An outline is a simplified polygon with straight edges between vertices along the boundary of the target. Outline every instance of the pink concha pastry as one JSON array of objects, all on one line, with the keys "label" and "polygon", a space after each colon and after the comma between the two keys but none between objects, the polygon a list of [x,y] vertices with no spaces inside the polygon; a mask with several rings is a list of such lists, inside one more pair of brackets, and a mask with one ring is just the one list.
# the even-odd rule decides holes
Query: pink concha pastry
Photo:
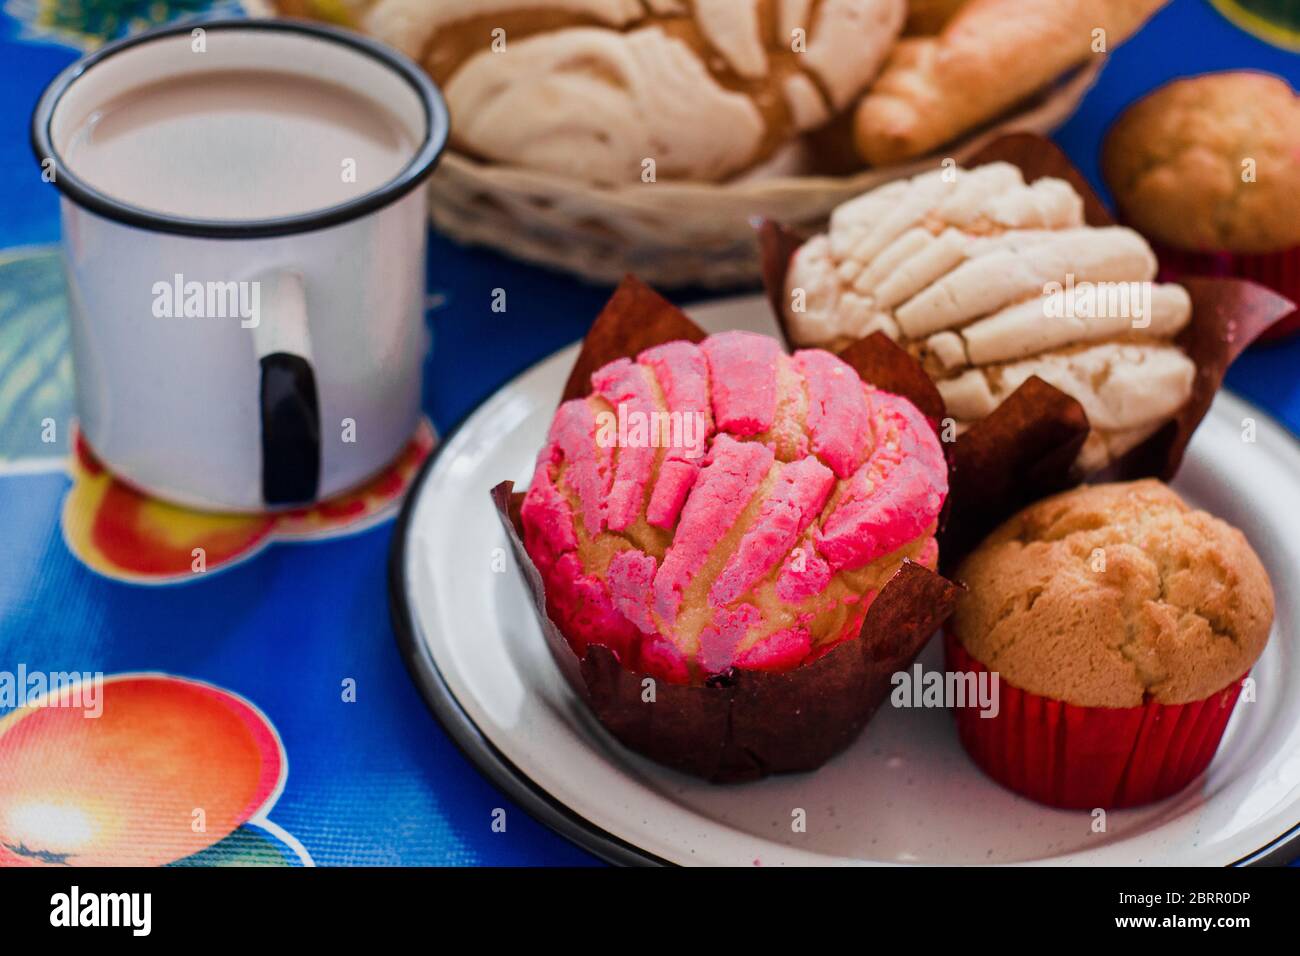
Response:
[{"label": "pink concha pastry", "polygon": [[805,350],[788,357],[773,338],[741,331],[712,336],[698,345],[678,340],[608,364],[593,374],[590,397],[565,402],[557,412],[521,511],[526,549],[543,576],[550,615],[580,657],[589,643],[607,646],[625,667],[675,683],[699,682],[732,669],[784,671],[810,661],[859,631],[872,599],[907,558],[933,569],[937,563],[936,524],[948,491],[946,462],[932,427],[909,401],[863,383],[853,368],[825,350]]}]

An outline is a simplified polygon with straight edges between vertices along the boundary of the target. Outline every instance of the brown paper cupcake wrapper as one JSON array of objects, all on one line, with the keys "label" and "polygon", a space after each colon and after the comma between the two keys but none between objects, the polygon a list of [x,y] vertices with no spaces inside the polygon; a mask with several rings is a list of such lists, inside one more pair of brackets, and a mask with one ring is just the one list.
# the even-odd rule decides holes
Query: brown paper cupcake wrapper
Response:
[{"label": "brown paper cupcake wrapper", "polygon": [[[909,667],[918,652],[954,609],[959,589],[944,577],[906,560],[870,605],[860,633],[806,664],[782,673],[733,669],[700,684],[672,684],[623,667],[612,650],[593,642],[579,658],[548,613],[544,582],[524,546],[519,510],[523,497],[508,480],[490,492],[526,582],[549,649],[570,687],[583,699],[604,726],[626,746],[661,763],[715,782],[740,782],[771,774],[813,770],[854,740],[891,689],[891,675]],[[672,340],[701,341],[707,334],[640,280],[626,278],[586,336],[564,393],[564,400],[589,394],[591,373],[608,362]],[[909,397],[924,410],[934,386],[910,357],[882,335],[885,343],[863,344],[854,360],[867,381]],[[903,389],[917,387],[917,398]]]},{"label": "brown paper cupcake wrapper", "polygon": [[[1197,276],[1244,279],[1260,284],[1295,302],[1300,302],[1300,246],[1269,253],[1247,254],[1227,251],[1207,252],[1193,252],[1153,242],[1160,265],[1160,281],[1181,282],[1188,276]],[[1300,331],[1300,308],[1275,323],[1258,338],[1258,342],[1280,341]]]},{"label": "brown paper cupcake wrapper", "polygon": [[[1026,505],[1083,481],[1074,463],[1090,428],[1085,412],[1076,400],[1034,376],[991,413],[949,444],[950,477],[949,518],[939,537],[943,567],[952,567],[991,530]],[[1191,397],[1177,417],[1113,465],[1099,478],[1121,481],[1153,476],[1168,481],[1176,474],[1190,438],[1208,410],[1231,362],[1271,325],[1294,310],[1295,304],[1263,286],[1236,278],[1182,278],[1193,302],[1192,319],[1176,341],[1198,368]],[[1070,160],[1049,139],[1022,132],[997,139],[967,162],[972,166],[1003,160],[1019,167],[1028,183],[1047,175],[1069,181],[1084,199],[1086,221],[1093,226],[1110,226],[1116,222]],[[757,226],[766,296],[789,343],[784,304],[786,281],[791,256],[807,237],[769,220]]]}]

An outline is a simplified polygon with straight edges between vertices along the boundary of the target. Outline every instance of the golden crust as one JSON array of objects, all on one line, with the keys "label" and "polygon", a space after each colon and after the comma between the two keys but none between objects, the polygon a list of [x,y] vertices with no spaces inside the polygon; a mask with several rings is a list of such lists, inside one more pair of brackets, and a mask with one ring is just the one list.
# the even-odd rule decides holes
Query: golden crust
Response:
[{"label": "golden crust", "polygon": [[1019,689],[1082,706],[1125,707],[1140,705],[1148,696],[1166,705],[1202,700],[1247,673],[1262,652],[1273,621],[1274,599],[1267,573],[1241,532],[1205,512],[1193,510],[1165,485],[1151,479],[1129,483],[1087,486],[1037,502],[1002,525],[961,564],[956,577],[968,587],[949,626],[969,653]]},{"label": "golden crust", "polygon": [[[1300,111],[1300,97],[1279,76],[1239,70],[1176,80],[1132,105],[1113,126],[1103,146],[1103,173],[1127,221],[1150,236],[1173,247],[1199,251],[1274,252],[1300,245]],[[1243,163],[1253,159],[1255,182],[1245,181]]]},{"label": "golden crust", "polygon": [[1168,0],[967,0],[936,36],[907,37],[898,43],[879,78],[858,105],[855,127],[858,151],[871,165],[888,165],[929,152],[998,115],[1094,55],[1094,29],[1106,30],[1106,49],[1113,49]]}]

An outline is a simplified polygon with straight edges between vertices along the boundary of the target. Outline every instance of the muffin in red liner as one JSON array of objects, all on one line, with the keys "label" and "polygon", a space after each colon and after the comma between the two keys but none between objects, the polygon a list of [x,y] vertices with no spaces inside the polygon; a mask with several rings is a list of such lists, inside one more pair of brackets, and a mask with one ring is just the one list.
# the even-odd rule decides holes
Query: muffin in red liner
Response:
[{"label": "muffin in red liner", "polygon": [[[571,686],[622,743],[668,765],[719,782],[814,768],[851,742],[889,691],[891,675],[906,667],[955,604],[956,587],[936,574],[938,523],[947,492],[947,463],[932,423],[910,399],[864,382],[862,370],[874,369],[884,381],[925,381],[889,366],[912,361],[889,344],[860,348],[856,365],[818,349],[786,355],[775,339],[739,331],[707,337],[643,284],[627,280],[590,332],[541,452],[528,494],[516,495],[507,481],[492,493],[529,587],[549,646]],[[663,432],[638,432],[657,418]],[[918,403],[928,405],[933,397],[922,387]]]},{"label": "muffin in red liner", "polygon": [[992,778],[1013,791],[1054,807],[1082,809],[1130,807],[1168,797],[1193,781],[1211,762],[1251,667],[1265,648],[1275,603],[1267,574],[1242,534],[1216,518],[1187,506],[1174,492],[1155,480],[1088,486],[1040,501],[1006,522],[963,561],[956,574],[968,587],[944,633],[949,671],[996,683],[993,707],[955,706],[958,733],[968,754]]},{"label": "muffin in red liner", "polygon": [[[1248,279],[1270,288],[1293,301],[1300,301],[1300,138],[1300,99],[1284,78],[1256,71],[1230,71],[1177,79],[1141,99],[1122,114],[1107,135],[1102,154],[1103,172],[1126,222],[1150,237],[1159,258],[1161,281],[1179,281],[1188,275]],[[1300,310],[1293,311],[1262,334],[1261,341],[1276,340],[1300,329]]]},{"label": "muffin in red liner", "polygon": [[[1046,805],[1069,809],[1120,808],[1154,802],[1181,790],[1204,771],[1215,754],[1242,687],[1243,678],[1207,698],[1187,704],[1165,705],[1152,700],[1130,708],[1083,707],[1028,692],[1001,681],[997,716],[984,717],[977,706],[953,707],[959,736],[966,751],[985,773],[1007,788]],[[945,629],[946,669],[957,673],[987,674],[987,668],[965,651],[953,635]]]}]

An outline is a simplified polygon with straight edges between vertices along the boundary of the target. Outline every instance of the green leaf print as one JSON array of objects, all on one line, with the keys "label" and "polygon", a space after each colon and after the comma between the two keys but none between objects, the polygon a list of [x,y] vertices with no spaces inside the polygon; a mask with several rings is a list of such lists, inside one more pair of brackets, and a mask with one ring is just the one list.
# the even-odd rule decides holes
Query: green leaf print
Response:
[{"label": "green leaf print", "polygon": [[73,404],[73,385],[66,289],[61,257],[54,247],[0,252],[0,465],[19,461],[66,456]]}]

